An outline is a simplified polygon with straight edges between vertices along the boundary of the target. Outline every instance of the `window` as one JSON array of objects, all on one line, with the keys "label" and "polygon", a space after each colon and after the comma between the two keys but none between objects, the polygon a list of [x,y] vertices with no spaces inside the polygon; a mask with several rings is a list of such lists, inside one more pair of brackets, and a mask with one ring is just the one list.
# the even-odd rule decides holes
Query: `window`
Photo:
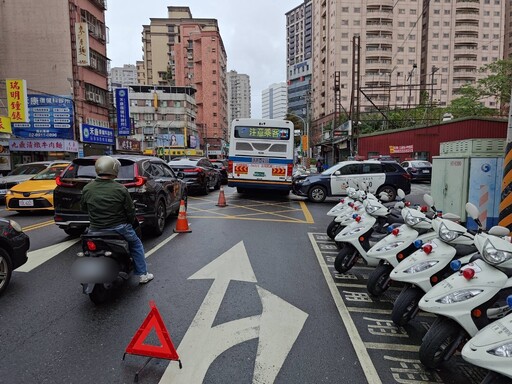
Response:
[{"label": "window", "polygon": [[381,164],[363,164],[362,166],[362,170],[364,174],[378,173],[382,173],[383,172]]},{"label": "window", "polygon": [[356,175],[361,173],[361,168],[360,164],[350,164],[343,166],[340,170],[341,175]]}]

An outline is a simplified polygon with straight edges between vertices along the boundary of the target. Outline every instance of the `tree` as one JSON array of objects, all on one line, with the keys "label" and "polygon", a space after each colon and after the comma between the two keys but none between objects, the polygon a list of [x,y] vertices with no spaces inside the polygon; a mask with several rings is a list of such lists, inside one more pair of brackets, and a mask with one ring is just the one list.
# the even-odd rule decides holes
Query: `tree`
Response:
[{"label": "tree", "polygon": [[507,115],[509,101],[510,101],[512,85],[512,58],[506,58],[508,59],[499,60],[481,67],[479,71],[484,73],[488,73],[487,77],[478,80],[478,89],[480,92],[481,97],[494,97],[499,104],[501,115]]},{"label": "tree", "polygon": [[482,91],[478,88],[470,84],[468,84],[461,87],[459,90],[460,97],[452,100],[446,111],[452,114],[456,118],[468,117],[483,116],[491,116],[494,114],[494,110],[484,106],[480,100],[482,97]]}]

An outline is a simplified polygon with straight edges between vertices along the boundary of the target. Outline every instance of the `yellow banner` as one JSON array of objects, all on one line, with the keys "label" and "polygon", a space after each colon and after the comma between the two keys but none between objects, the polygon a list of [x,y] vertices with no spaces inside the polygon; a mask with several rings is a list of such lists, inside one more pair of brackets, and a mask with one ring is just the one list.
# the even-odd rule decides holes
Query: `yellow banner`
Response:
[{"label": "yellow banner", "polygon": [[12,133],[10,118],[6,117],[0,116],[0,133]]},{"label": "yellow banner", "polygon": [[6,87],[9,117],[12,122],[18,123],[22,123],[29,122],[28,113],[28,105],[26,85],[26,81],[21,79],[6,79]]},{"label": "yellow banner", "polygon": [[308,151],[309,149],[308,137],[307,135],[303,135],[302,138],[302,150],[304,151]]}]

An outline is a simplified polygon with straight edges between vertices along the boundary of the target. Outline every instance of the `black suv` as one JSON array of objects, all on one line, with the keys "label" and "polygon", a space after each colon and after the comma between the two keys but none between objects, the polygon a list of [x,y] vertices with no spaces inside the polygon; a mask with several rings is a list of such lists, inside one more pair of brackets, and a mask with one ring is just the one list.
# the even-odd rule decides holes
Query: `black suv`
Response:
[{"label": "black suv", "polygon": [[[112,155],[122,163],[117,180],[126,187],[135,203],[137,218],[143,228],[149,226],[158,236],[163,232],[166,219],[170,214],[178,214],[181,200],[187,201],[187,187],[182,173],[176,174],[161,158],[133,155]],[[80,201],[83,187],[97,176],[95,170],[95,162],[99,155],[74,159],[71,163],[56,180],[57,186],[54,191],[55,223],[69,235],[76,236],[80,235],[89,224],[88,214],[80,210]]]},{"label": "black suv", "polygon": [[411,177],[397,162],[393,161],[365,160],[367,161],[343,161],[333,166],[319,174],[303,175],[295,177],[292,184],[292,192],[297,195],[306,197],[313,202],[323,202],[326,197],[339,196],[346,195],[346,187],[353,187],[358,188],[358,183],[365,181],[371,192],[378,195],[381,192],[386,192],[392,201],[396,198],[398,189],[402,189],[405,194],[409,194],[411,190]]},{"label": "black suv", "polygon": [[199,157],[184,157],[182,158],[175,158],[168,162],[168,165],[177,172],[184,172],[184,180],[186,181],[189,191],[197,191],[206,196],[212,188],[217,190],[220,189],[221,183],[221,177],[220,173],[207,158]]}]

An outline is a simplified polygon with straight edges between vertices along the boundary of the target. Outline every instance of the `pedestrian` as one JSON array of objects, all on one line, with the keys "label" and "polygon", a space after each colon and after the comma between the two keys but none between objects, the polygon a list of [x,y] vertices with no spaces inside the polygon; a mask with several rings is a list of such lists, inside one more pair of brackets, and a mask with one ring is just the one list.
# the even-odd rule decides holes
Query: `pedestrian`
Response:
[{"label": "pedestrian", "polygon": [[322,159],[318,159],[316,163],[317,172],[320,173],[323,171],[323,164],[321,160]]},{"label": "pedestrian", "polygon": [[83,188],[80,205],[82,210],[88,213],[91,230],[109,230],[117,232],[125,238],[129,244],[129,248],[134,264],[134,270],[141,284],[147,283],[154,278],[153,274],[147,272],[147,268],[143,245],[140,239],[137,235],[132,224],[136,220],[134,203],[126,187],[114,180],[118,175],[121,165],[118,160],[110,156],[100,156],[95,163],[95,169],[98,177]]}]

